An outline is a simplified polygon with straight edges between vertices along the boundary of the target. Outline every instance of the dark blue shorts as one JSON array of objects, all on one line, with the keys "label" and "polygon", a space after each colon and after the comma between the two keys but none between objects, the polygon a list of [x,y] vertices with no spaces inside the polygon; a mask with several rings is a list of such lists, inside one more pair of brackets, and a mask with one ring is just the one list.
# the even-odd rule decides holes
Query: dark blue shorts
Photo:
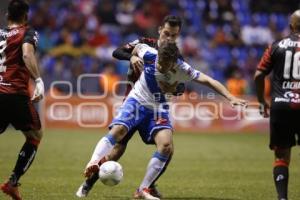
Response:
[{"label": "dark blue shorts", "polygon": [[117,116],[113,120],[109,127],[111,128],[112,126],[117,124],[120,125],[124,125],[128,131],[126,135],[120,142],[122,144],[126,144],[131,138],[135,132],[135,131],[139,131],[139,133],[144,143],[149,144],[154,144],[154,137],[156,133],[160,130],[165,129],[173,129],[169,119],[169,112],[154,112],[153,110],[141,105],[138,101],[133,98],[128,98],[123,104],[119,110]]}]

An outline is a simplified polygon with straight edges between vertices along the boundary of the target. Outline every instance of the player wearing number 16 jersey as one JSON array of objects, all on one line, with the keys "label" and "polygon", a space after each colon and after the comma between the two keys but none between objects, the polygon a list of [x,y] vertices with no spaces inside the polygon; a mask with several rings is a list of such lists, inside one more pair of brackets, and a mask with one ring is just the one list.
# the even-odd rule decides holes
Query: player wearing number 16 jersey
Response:
[{"label": "player wearing number 16 jersey", "polygon": [[[275,152],[275,159],[273,171],[274,180],[279,200],[287,200],[288,192],[288,187],[289,167],[291,152],[291,147],[300,142],[300,127],[299,123],[300,115],[300,10],[296,10],[292,15],[290,21],[291,35],[279,41],[274,42],[265,52],[258,66],[255,74],[255,78],[258,100],[261,105],[261,114],[265,117],[269,117],[269,106],[264,97],[264,77],[272,71],[272,95],[270,111],[270,148]],[[296,141],[296,136],[298,136],[298,141]]]},{"label": "player wearing number 16 jersey", "polygon": [[[8,180],[0,185],[0,190],[15,200],[22,200],[18,190],[19,182],[20,177],[26,172],[32,163],[36,154],[39,143],[42,137],[41,125],[39,116],[32,103],[42,99],[44,92],[44,85],[39,72],[36,59],[34,54],[37,43],[37,36],[36,32],[27,26],[27,16],[29,9],[29,5],[23,0],[11,0],[8,6],[8,14],[7,12],[8,26],[4,29],[0,29],[0,133],[4,132],[10,123],[16,130],[21,130],[24,135],[26,140],[20,152],[15,166]],[[35,79],[35,89],[32,97],[29,96],[28,86],[30,78]]]}]

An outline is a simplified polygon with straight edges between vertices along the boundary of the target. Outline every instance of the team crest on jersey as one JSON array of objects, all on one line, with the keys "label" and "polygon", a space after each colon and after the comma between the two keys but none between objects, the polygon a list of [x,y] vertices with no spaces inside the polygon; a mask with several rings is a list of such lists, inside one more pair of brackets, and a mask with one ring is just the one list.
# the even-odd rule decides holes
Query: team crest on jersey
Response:
[{"label": "team crest on jersey", "polygon": [[162,118],[158,118],[156,121],[156,125],[166,125],[168,121],[167,119]]}]

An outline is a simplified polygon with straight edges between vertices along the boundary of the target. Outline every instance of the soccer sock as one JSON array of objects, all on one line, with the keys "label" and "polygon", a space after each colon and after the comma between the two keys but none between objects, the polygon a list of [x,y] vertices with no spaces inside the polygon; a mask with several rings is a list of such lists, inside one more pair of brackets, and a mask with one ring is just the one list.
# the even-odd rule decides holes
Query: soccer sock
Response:
[{"label": "soccer sock", "polygon": [[159,175],[166,163],[168,159],[168,156],[163,155],[158,152],[155,152],[148,165],[146,174],[141,184],[139,189],[148,188],[151,184]]},{"label": "soccer sock", "polygon": [[20,178],[28,169],[31,165],[35,157],[39,143],[41,141],[28,138],[27,139],[22,148],[20,152],[14,169],[12,174],[9,179],[12,184],[15,185],[17,184]]},{"label": "soccer sock", "polygon": [[91,158],[90,162],[97,162],[99,161],[105,156],[112,150],[114,145],[115,145],[116,141],[112,135],[108,134],[107,135],[100,139],[100,140],[96,146],[96,147]]},{"label": "soccer sock", "polygon": [[89,178],[85,180],[87,181],[85,181],[87,185],[92,186],[96,183],[99,178],[99,174],[97,173],[93,173],[95,174],[91,174],[93,175]]},{"label": "soccer sock", "polygon": [[156,182],[160,177],[166,170],[171,160],[172,156],[170,156],[167,161],[163,168],[159,174],[156,178],[151,184],[149,187],[152,188],[150,187],[154,187]]},{"label": "soccer sock", "polygon": [[[94,173],[91,177],[86,179],[86,184],[90,186],[92,186],[96,183],[99,178],[99,174],[98,173]],[[106,157],[104,157],[100,160],[99,165],[101,165],[105,162],[107,161]]]},{"label": "soccer sock", "polygon": [[278,199],[287,199],[288,193],[288,184],[289,172],[288,163],[287,163],[283,160],[276,160],[274,164],[273,172],[273,176],[277,192],[278,196]]}]

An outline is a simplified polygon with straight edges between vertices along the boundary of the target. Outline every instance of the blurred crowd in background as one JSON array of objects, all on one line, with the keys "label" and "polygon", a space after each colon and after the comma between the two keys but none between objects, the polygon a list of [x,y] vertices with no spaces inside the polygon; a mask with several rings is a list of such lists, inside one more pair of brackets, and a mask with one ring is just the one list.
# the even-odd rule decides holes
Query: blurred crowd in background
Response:
[{"label": "blurred crowd in background", "polygon": [[[168,14],[180,15],[183,19],[184,23],[178,44],[185,60],[197,69],[212,76],[228,86],[232,93],[239,95],[254,93],[252,77],[261,56],[265,48],[274,41],[289,34],[288,21],[289,14],[300,6],[299,0],[278,0],[274,1],[270,0],[259,1],[255,0],[142,0],[59,0],[51,1],[31,0],[30,24],[39,32],[39,39],[38,54],[43,77],[48,90],[52,81],[56,80],[71,81],[74,91],[78,90],[76,82],[79,75],[87,73],[102,74],[108,77],[110,81],[126,80],[126,75],[129,63],[125,61],[118,61],[112,58],[112,51],[119,46],[134,40],[141,36],[158,37],[158,27],[164,16]],[[97,93],[101,91],[102,81],[92,78],[84,83],[80,90],[87,93]],[[195,89],[191,83],[188,87],[188,92]],[[68,88],[58,87],[61,92]]]}]

